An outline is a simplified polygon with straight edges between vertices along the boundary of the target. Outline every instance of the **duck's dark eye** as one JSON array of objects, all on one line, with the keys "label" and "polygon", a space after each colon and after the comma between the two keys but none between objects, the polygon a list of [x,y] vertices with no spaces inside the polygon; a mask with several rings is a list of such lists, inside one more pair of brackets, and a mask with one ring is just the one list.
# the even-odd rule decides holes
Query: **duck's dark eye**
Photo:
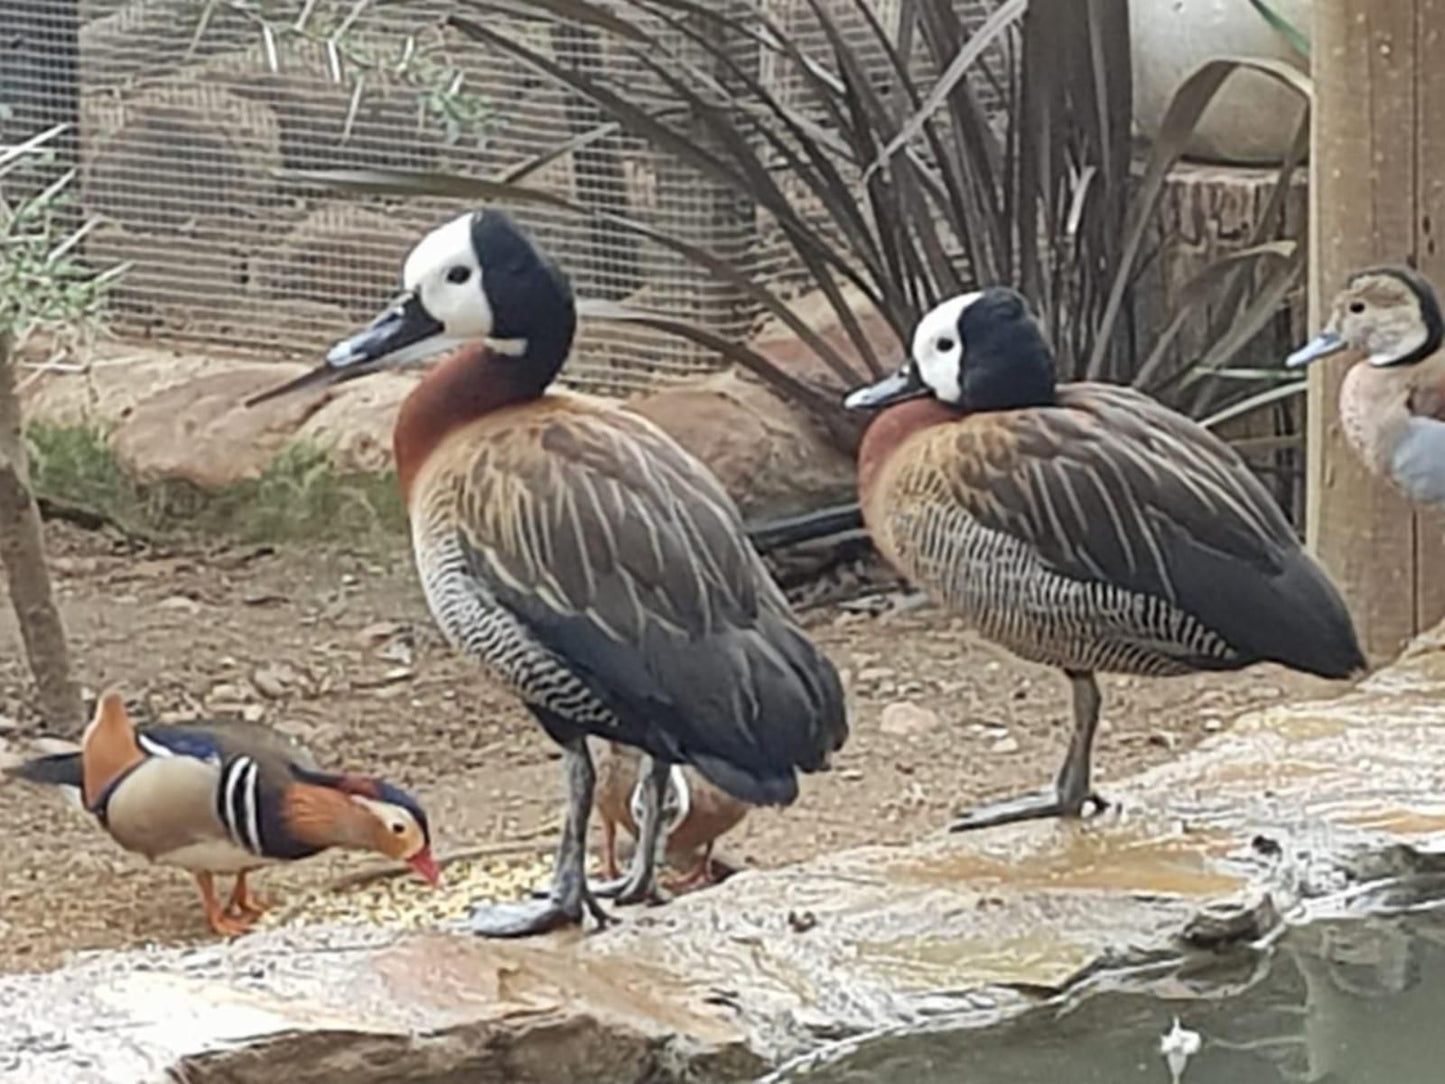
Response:
[{"label": "duck's dark eye", "polygon": [[947,353],[952,351],[955,347],[955,343],[953,339],[945,337],[936,340],[936,349],[941,352]]},{"label": "duck's dark eye", "polygon": [[1350,303],[1349,310],[1352,314],[1361,314],[1365,312],[1366,308],[1366,304],[1363,301],[1357,300]]},{"label": "duck's dark eye", "polygon": [[461,284],[466,282],[469,278],[471,274],[471,268],[464,266],[458,265],[452,267],[447,271],[446,276],[447,281],[454,284]]},{"label": "duck's dark eye", "polygon": [[397,822],[391,826],[393,833],[399,835],[404,834],[405,830],[405,826],[401,823]]}]

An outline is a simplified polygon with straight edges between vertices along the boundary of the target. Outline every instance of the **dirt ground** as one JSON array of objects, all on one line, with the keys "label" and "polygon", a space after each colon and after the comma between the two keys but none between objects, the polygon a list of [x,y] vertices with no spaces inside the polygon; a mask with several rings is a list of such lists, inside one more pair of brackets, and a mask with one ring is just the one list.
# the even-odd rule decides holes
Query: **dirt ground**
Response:
[{"label": "dirt ground", "polygon": [[[91,691],[118,682],[136,710],[164,721],[231,711],[257,717],[301,737],[325,764],[373,771],[414,790],[431,812],[438,853],[509,838],[549,842],[562,795],[554,748],[516,705],[443,644],[431,625],[403,542],[382,556],[209,546],[134,554],[108,535],[50,526],[54,570],[79,677]],[[731,859],[767,867],[858,844],[903,842],[939,829],[955,810],[979,799],[1037,787],[1052,777],[1068,736],[1068,691],[1061,675],[1014,659],[964,633],[958,622],[930,607],[876,617],[828,608],[807,613],[805,622],[841,669],[850,694],[854,733],[831,773],[805,779],[803,798],[789,811],[756,811],[722,846]],[[72,950],[203,940],[209,937],[189,877],[125,854],[61,795],[12,781],[0,784],[0,971],[50,967]],[[1248,707],[1332,691],[1330,684],[1270,666],[1245,673],[1154,681],[1109,677],[1097,761],[1100,785],[1177,754]],[[0,756],[26,751],[39,727],[28,704],[26,670],[8,601],[0,593]],[[372,860],[341,854],[262,873],[261,890],[284,899],[315,889]],[[906,701],[937,714],[893,711],[883,725],[884,708]]]}]

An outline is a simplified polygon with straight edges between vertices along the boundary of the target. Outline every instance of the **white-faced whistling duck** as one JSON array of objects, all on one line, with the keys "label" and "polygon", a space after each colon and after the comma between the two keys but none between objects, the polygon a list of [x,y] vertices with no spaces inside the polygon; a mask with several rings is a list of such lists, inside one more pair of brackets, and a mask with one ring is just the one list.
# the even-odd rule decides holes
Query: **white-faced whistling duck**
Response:
[{"label": "white-faced whistling duck", "polygon": [[879,549],[904,575],[972,623],[981,634],[1024,658],[1064,669],[1073,687],[1075,731],[1054,789],[967,812],[954,828],[967,829],[1038,817],[1080,815],[1091,798],[1090,757],[1100,704],[1095,671],[1157,676],[1232,670],[1265,660],[1334,679],[1352,675],[1365,666],[1349,613],[1328,576],[1302,548],[1278,506],[1233,450],[1202,427],[1128,388],[1082,383],[1056,386],[1055,356],[1021,295],[1008,288],[993,288],[952,298],[927,314],[917,326],[910,357],[897,372],[848,396],[850,409],[889,407],[870,424],[859,451],[859,488],[864,517]]},{"label": "white-faced whistling duck", "polygon": [[[665,855],[670,865],[687,871],[682,878],[664,886],[675,892],[713,883],[717,879],[713,851],[716,840],[739,824],[746,816],[749,806],[716,787],[693,768],[674,766],[663,800]],[[617,830],[619,826],[636,840],[642,813],[642,777],[644,758],[638,750],[606,741],[598,758],[595,807],[602,830],[604,868],[607,877],[616,877]]]},{"label": "white-faced whistling duck", "polygon": [[[135,728],[118,694],[103,694],[78,752],[39,757],[7,770],[15,778],[78,789],[82,802],[121,847],[158,863],[188,870],[195,876],[210,927],[225,936],[244,932],[265,907],[247,888],[247,873],[267,865],[306,858],[333,847],[368,850],[403,861],[434,886],[440,878],[431,853],[428,820],[417,800],[398,788],[373,777],[322,772],[304,749],[275,731],[238,720]],[[237,875],[229,902],[222,907],[215,894],[215,874]]]},{"label": "white-faced whistling duck", "polygon": [[724,791],[751,804],[788,805],[798,794],[796,771],[819,771],[847,736],[844,701],[836,670],[803,632],[746,537],[735,505],[710,471],[655,425],[616,404],[548,390],[568,355],[577,321],[570,283],[505,213],[488,208],[442,225],[422,239],[404,261],[402,294],[371,326],[334,347],[321,367],[262,398],[302,387],[340,382],[452,349],[404,402],[393,434],[396,466],[411,522],[416,563],[432,613],[449,640],[511,687],[564,752],[569,804],[549,898],[476,909],[467,925],[482,936],[520,936],[580,921],[585,908],[605,922],[584,877],[585,842],[596,774],[585,741],[588,734],[640,748],[651,757],[641,844],[618,900],[636,902],[653,893],[660,803],[672,764],[690,764]]},{"label": "white-faced whistling duck", "polygon": [[1445,503],[1445,355],[1440,352],[1445,329],[1438,298],[1431,284],[1417,272],[1403,267],[1371,269],[1354,274],[1334,301],[1330,318],[1323,332],[1288,358],[1290,367],[1304,366],[1317,359],[1347,351],[1358,359],[1345,376],[1338,396],[1342,428],[1354,451],[1375,474],[1394,483],[1410,499],[1430,506]]}]

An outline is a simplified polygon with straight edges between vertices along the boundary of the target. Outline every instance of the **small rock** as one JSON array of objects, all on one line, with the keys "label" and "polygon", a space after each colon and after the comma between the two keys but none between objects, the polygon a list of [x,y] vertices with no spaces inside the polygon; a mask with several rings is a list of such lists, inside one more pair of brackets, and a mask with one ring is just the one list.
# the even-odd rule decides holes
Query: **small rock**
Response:
[{"label": "small rock", "polygon": [[411,644],[404,638],[398,637],[385,644],[377,653],[378,657],[386,661],[395,663],[408,668],[413,664],[413,650]]},{"label": "small rock", "polygon": [[846,781],[860,781],[863,777],[861,770],[849,768],[840,770],[837,774],[839,779]]},{"label": "small rock", "polygon": [[884,707],[880,720],[880,730],[885,734],[902,737],[926,734],[936,729],[940,722],[938,714],[929,708],[907,701],[896,701]]},{"label": "small rock", "polygon": [[1224,721],[1217,717],[1208,717],[1203,720],[1202,726],[1205,731],[1213,733],[1221,731],[1224,727]]},{"label": "small rock", "polygon": [[279,668],[268,665],[258,669],[251,675],[251,683],[262,696],[274,700],[283,698],[287,693],[287,683],[283,674]]},{"label": "small rock", "polygon": [[343,573],[340,579],[341,584],[345,586],[354,586],[359,583],[359,579],[354,573]]},{"label": "small rock", "polygon": [[995,754],[1010,754],[1016,752],[1020,749],[1020,744],[1018,740],[1011,736],[1006,736],[996,740],[991,747],[990,751]]},{"label": "small rock", "polygon": [[192,614],[197,613],[200,607],[196,600],[183,595],[170,595],[156,603],[158,609],[180,611]]},{"label": "small rock", "polygon": [[788,911],[787,920],[792,930],[797,933],[805,933],[815,928],[818,920],[813,912],[805,910],[803,911]]},{"label": "small rock", "polygon": [[872,666],[863,668],[858,671],[857,678],[860,683],[869,684],[877,683],[893,677],[895,673],[893,669],[885,667]]},{"label": "small rock", "polygon": [[219,683],[211,688],[206,696],[209,703],[239,704],[251,701],[253,697],[249,690],[237,684],[231,683]]},{"label": "small rock", "polygon": [[1147,741],[1151,745],[1164,748],[1171,751],[1177,749],[1177,738],[1173,734],[1162,731],[1154,731],[1148,735]]},{"label": "small rock", "polygon": [[356,641],[364,647],[372,647],[383,643],[399,635],[405,631],[406,627],[403,623],[392,621],[379,621],[367,625],[356,634]]},{"label": "small rock", "polygon": [[260,723],[263,719],[265,715],[265,708],[259,704],[247,704],[242,707],[241,712],[241,718],[247,722],[252,723]]}]

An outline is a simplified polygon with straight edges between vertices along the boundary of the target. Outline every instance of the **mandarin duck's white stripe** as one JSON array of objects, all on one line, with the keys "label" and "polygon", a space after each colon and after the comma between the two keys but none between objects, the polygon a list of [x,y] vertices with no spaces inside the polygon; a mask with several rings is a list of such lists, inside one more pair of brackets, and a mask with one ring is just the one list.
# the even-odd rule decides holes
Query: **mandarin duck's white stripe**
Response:
[{"label": "mandarin duck's white stripe", "polygon": [[218,791],[218,814],[232,840],[254,854],[263,854],[265,849],[259,825],[259,807],[261,799],[259,792],[259,765],[249,757],[243,755],[235,758],[224,766]]}]

